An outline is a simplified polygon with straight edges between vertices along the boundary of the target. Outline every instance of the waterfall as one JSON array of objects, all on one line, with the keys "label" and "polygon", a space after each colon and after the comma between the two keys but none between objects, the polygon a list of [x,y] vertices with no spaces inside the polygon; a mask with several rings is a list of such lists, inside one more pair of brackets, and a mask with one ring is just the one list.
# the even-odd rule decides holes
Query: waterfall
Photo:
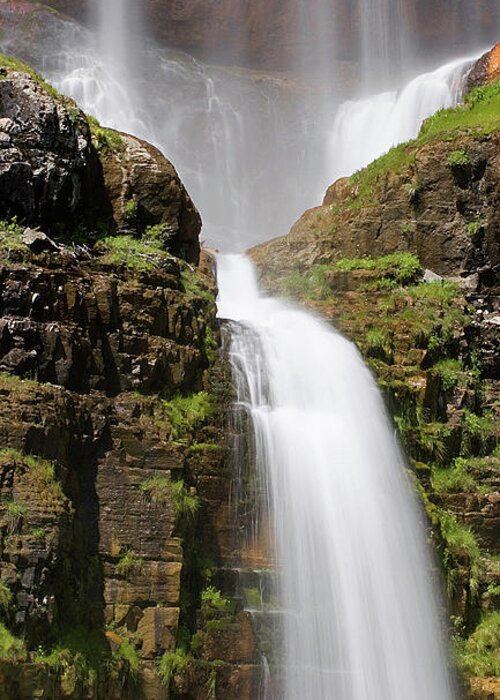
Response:
[{"label": "waterfall", "polygon": [[380,86],[391,81],[401,79],[405,62],[408,57],[408,37],[405,25],[403,21],[403,11],[402,0],[360,0],[359,5],[361,32],[361,39],[362,75],[365,89],[372,90],[375,85]]},{"label": "waterfall", "polygon": [[[218,263],[220,315],[243,323],[232,332],[231,357],[238,379],[238,401],[247,407],[254,427],[258,469],[267,487],[280,572],[284,635],[284,697],[289,700],[451,700],[453,693],[441,637],[439,612],[429,575],[431,566],[425,546],[423,524],[405,470],[405,461],[372,376],[352,344],[318,319],[283,302],[260,296],[249,260],[238,256],[220,256]],[[258,359],[254,339],[249,342],[248,327],[258,342]]]},{"label": "waterfall", "polygon": [[464,77],[474,58],[464,58],[449,63],[432,72],[423,74],[414,79],[401,91],[393,91],[377,94],[363,99],[344,102],[338,110],[328,142],[330,166],[330,182],[353,173],[371,162],[394,146],[416,137],[423,121],[440,109],[454,106],[458,101],[462,92]]},{"label": "waterfall", "polygon": [[[405,462],[376,385],[353,345],[322,321],[281,301],[260,296],[249,260],[227,254],[219,258],[219,316],[234,320],[230,351],[239,402],[252,417],[260,482],[266,485],[272,536],[276,546],[284,644],[284,698],[290,700],[448,700],[454,697],[441,630],[421,514],[408,481]],[[414,79],[405,89],[342,104],[335,117],[335,103],[287,76],[268,76],[208,65],[151,43],[133,48],[131,11],[142,3],[131,0],[95,0],[99,9],[99,38],[87,34],[75,48],[73,29],[62,22],[59,53],[46,46],[48,78],[106,124],[150,139],[172,159],[201,211],[206,239],[227,253],[286,232],[295,217],[314,202],[335,177],[351,173],[401,140],[415,136],[422,120],[438,108],[453,105],[460,92],[460,79],[469,62],[460,61]],[[368,83],[379,87],[391,73],[388,63],[402,59],[405,37],[399,0],[370,0],[361,8],[363,68]],[[328,82],[329,47],[324,46],[335,18],[322,0],[318,1],[325,12],[308,27],[325,30],[311,60],[322,64],[317,74]],[[307,19],[309,3],[302,2],[303,18]]]}]

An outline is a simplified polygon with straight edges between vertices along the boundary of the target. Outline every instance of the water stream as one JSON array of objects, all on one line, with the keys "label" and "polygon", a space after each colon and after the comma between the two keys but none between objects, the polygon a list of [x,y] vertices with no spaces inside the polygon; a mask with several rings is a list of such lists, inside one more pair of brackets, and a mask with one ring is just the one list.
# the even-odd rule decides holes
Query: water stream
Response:
[{"label": "water stream", "polygon": [[373,378],[353,345],[320,320],[284,302],[260,295],[250,262],[242,256],[220,256],[218,266],[220,315],[242,323],[233,330],[231,353],[239,400],[251,414],[257,452],[256,465],[268,494],[272,520],[271,529],[277,549],[284,638],[284,697],[288,700],[309,698],[319,700],[451,700],[453,693],[439,621],[421,515],[405,472],[405,461]]}]

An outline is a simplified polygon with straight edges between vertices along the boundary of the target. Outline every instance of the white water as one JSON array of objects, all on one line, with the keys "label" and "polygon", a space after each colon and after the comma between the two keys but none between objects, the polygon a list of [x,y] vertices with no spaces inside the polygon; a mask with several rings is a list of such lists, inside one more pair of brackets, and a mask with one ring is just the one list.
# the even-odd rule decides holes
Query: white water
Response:
[{"label": "white water", "polygon": [[349,175],[368,164],[394,146],[416,137],[423,121],[440,109],[450,107],[457,103],[461,95],[464,77],[468,68],[474,59],[469,57],[451,62],[434,71],[423,74],[414,79],[400,91],[385,92],[364,99],[344,102],[338,111],[328,142],[331,181]]},{"label": "white water", "polygon": [[257,450],[257,466],[268,489],[279,564],[282,600],[284,607],[285,666],[284,697],[288,700],[451,700],[453,693],[442,643],[438,610],[430,577],[431,566],[426,549],[421,518],[404,470],[405,462],[375,383],[354,346],[320,320],[283,302],[260,296],[250,262],[241,256],[221,256],[218,266],[220,316],[244,323],[233,330],[231,353],[239,400],[248,407],[254,427]]}]

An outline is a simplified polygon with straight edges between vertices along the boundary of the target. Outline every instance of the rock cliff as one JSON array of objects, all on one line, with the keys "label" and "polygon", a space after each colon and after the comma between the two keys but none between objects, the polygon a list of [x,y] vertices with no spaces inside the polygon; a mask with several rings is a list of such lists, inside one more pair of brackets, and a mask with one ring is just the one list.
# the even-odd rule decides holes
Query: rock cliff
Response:
[{"label": "rock cliff", "polygon": [[500,533],[500,414],[500,314],[499,305],[500,199],[500,86],[489,67],[494,63],[496,49],[475,66],[470,76],[475,87],[458,108],[442,112],[427,120],[417,140],[401,146],[353,176],[332,184],[321,207],[306,212],[287,235],[251,250],[266,289],[296,299],[328,319],[357,344],[376,375],[411,463],[411,473],[428,515],[429,535],[439,552],[450,608],[456,660],[471,698],[494,700],[500,697],[497,649],[500,642],[500,571],[498,564]]},{"label": "rock cliff", "polygon": [[199,248],[200,217],[171,164],[152,146],[132,136],[111,131],[88,119],[75,104],[58,94],[26,66],[10,59],[0,58],[0,586],[0,696],[6,700],[40,698],[141,698],[159,700],[181,691],[188,698],[252,698],[260,677],[257,643],[247,614],[214,586],[219,570],[238,565],[238,533],[229,504],[231,481],[226,426],[232,398],[229,369],[221,351],[215,304],[216,287],[211,256]]}]

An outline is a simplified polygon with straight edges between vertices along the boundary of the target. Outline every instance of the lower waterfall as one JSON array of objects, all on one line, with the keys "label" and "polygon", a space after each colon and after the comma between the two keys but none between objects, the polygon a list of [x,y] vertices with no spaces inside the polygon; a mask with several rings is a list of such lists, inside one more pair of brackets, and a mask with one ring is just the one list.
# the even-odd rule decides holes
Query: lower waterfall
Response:
[{"label": "lower waterfall", "polygon": [[233,329],[230,352],[239,401],[251,416],[255,438],[257,468],[266,489],[278,564],[279,596],[283,612],[283,695],[288,700],[450,700],[454,695],[438,619],[440,615],[430,575],[432,569],[424,538],[423,519],[413,495],[403,455],[374,380],[354,346],[325,323],[287,303],[260,295],[251,263],[241,255],[225,255],[218,259],[219,316],[239,322]]}]

